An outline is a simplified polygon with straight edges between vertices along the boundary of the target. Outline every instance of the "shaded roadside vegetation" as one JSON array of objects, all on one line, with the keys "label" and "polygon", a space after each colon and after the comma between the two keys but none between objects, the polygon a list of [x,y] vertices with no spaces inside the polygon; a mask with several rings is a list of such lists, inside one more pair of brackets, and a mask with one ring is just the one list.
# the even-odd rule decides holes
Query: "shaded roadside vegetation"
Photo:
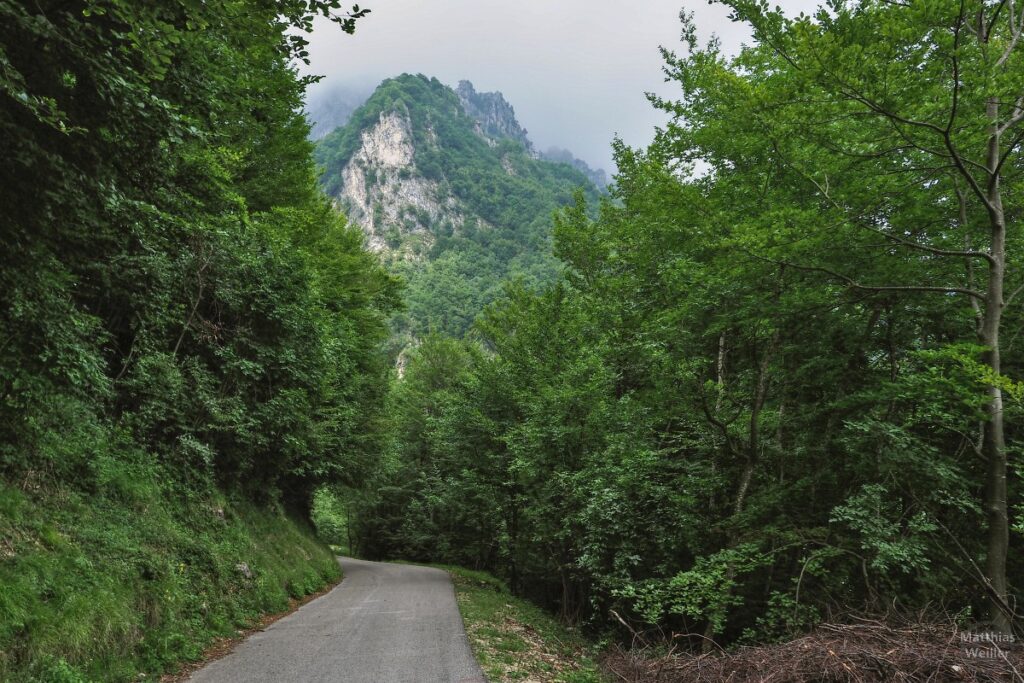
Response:
[{"label": "shaded roadside vegetation", "polygon": [[[334,213],[317,187],[306,123],[299,112],[305,85],[289,64],[304,56],[302,39],[289,30],[337,7],[318,1],[136,3],[119,0],[63,2],[0,3],[0,208],[0,527],[0,678],[7,680],[126,680],[170,669],[178,659],[197,656],[205,642],[336,578],[338,569],[329,552],[305,527],[311,493],[321,482],[361,483],[379,447],[379,406],[386,384],[386,362],[378,352],[397,293],[396,282],[362,248],[362,235]],[[354,16],[340,14],[341,29],[351,30]]]},{"label": "shaded roadside vegetation", "polygon": [[5,540],[3,561],[0,565],[3,658],[0,669],[2,680],[72,682],[156,679],[139,674],[173,671],[179,661],[198,659],[214,637],[233,637],[264,614],[286,610],[291,600],[316,591],[341,575],[337,561],[301,520],[265,506],[242,502],[231,504],[209,491],[183,499],[163,491],[153,472],[138,472],[127,498],[66,487],[28,493],[5,486],[0,497],[0,532]]}]

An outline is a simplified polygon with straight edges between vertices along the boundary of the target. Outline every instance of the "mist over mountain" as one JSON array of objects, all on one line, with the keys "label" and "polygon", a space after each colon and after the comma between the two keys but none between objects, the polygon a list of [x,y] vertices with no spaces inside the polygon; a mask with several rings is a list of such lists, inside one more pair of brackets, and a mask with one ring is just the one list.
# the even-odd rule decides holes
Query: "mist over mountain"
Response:
[{"label": "mist over mountain", "polygon": [[306,103],[305,111],[307,119],[311,125],[310,138],[315,141],[321,139],[337,128],[345,125],[354,111],[366,101],[372,92],[373,87],[356,87],[340,84],[322,85],[311,90]]},{"label": "mist over mountain", "polygon": [[[519,123],[514,109],[501,92],[478,92],[470,81],[465,79],[460,81],[455,89],[465,113],[479,124],[478,133],[492,139],[509,138],[516,140],[536,156],[553,162],[569,164],[582,171],[599,188],[604,188],[611,182],[605,169],[592,167],[572,151],[562,146],[549,146],[546,150],[537,152],[527,130]],[[317,142],[336,129],[345,125],[355,110],[367,101],[376,88],[372,86],[337,83],[322,83],[314,86],[309,92],[305,109],[306,116],[311,125],[311,139]]]},{"label": "mist over mountain", "polygon": [[593,168],[583,160],[576,157],[570,150],[561,147],[553,146],[539,154],[540,158],[554,162],[567,164],[576,168],[585,174],[598,188],[603,189],[609,185],[609,180],[606,171],[601,168]]}]

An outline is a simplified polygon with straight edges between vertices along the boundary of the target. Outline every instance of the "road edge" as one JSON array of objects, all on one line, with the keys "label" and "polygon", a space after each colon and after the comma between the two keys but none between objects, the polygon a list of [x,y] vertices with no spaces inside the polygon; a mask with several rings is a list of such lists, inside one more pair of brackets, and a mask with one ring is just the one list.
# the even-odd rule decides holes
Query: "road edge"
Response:
[{"label": "road edge", "polygon": [[209,664],[232,653],[237,646],[253,634],[264,630],[277,621],[295,612],[307,604],[327,594],[339,585],[345,579],[343,575],[318,591],[299,598],[290,598],[288,607],[283,611],[265,614],[252,626],[238,630],[236,635],[218,637],[205,649],[199,659],[181,663],[178,672],[163,675],[158,679],[159,683],[186,683],[195,672]]}]

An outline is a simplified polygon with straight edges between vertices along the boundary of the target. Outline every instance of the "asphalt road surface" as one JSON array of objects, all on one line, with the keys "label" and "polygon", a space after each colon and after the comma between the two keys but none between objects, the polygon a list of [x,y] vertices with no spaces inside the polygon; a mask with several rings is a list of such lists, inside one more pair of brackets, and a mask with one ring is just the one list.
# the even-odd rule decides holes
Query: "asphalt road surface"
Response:
[{"label": "asphalt road surface", "polygon": [[191,683],[329,683],[487,683],[471,652],[448,574],[438,569],[341,558],[345,577],[339,586],[239,644],[232,653],[203,667],[189,679]]}]

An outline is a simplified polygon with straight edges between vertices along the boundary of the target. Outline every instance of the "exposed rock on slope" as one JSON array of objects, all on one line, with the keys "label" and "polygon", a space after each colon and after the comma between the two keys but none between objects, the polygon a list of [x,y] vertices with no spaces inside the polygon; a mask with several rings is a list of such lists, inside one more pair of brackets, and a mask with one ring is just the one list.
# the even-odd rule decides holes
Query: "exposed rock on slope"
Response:
[{"label": "exposed rock on slope", "polygon": [[478,133],[492,139],[508,138],[518,142],[531,153],[533,149],[526,130],[517,121],[513,107],[508,103],[500,92],[478,93],[471,82],[462,79],[458,85],[456,92],[465,113],[479,124]]},{"label": "exposed rock on slope", "polygon": [[[378,124],[360,133],[361,146],[342,170],[342,182],[336,199],[365,230],[370,248],[376,251],[408,249],[403,255],[414,257],[423,251],[414,247],[429,247],[434,242],[430,226],[445,218],[454,225],[462,225],[462,217],[457,203],[440,182],[423,177],[416,167],[412,124],[407,109],[380,112]],[[401,234],[420,237],[416,242],[398,239]]]}]

